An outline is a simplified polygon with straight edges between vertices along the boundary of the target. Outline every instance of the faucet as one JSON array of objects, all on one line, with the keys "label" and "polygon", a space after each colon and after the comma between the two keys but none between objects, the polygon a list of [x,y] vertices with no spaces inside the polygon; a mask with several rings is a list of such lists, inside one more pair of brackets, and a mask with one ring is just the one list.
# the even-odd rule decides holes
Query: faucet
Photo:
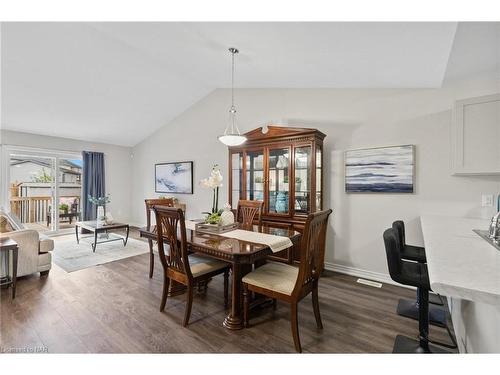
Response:
[{"label": "faucet", "polygon": [[493,240],[496,240],[500,238],[500,210],[491,220],[491,222],[489,230],[489,238]]}]

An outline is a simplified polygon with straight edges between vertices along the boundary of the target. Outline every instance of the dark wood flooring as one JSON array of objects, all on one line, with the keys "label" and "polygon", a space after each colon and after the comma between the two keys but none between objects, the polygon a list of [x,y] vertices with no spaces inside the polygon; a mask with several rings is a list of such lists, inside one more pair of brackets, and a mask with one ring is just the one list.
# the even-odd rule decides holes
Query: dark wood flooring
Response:
[{"label": "dark wood flooring", "polygon": [[[221,277],[213,278],[206,295],[195,295],[190,325],[186,328],[181,326],[185,304],[184,296],[169,298],[165,312],[161,313],[159,307],[162,287],[161,266],[157,261],[154,279],[148,279],[149,255],[145,254],[70,273],[54,265],[48,277],[31,276],[19,279],[16,299],[11,301],[10,290],[1,290],[0,352],[25,350],[29,351],[111,353],[267,353],[295,352],[290,329],[289,305],[279,302],[276,312],[269,308],[255,311],[250,322],[252,327],[239,331],[229,331],[221,325],[227,313],[223,306],[223,283]],[[384,284],[381,289],[355,283],[357,278],[327,271],[320,281],[319,298],[324,330],[317,330],[310,296],[306,297],[299,305],[299,329],[304,352],[321,353],[391,353],[395,335],[400,334],[417,337],[418,322],[398,316],[395,312],[398,298],[415,298],[412,290]],[[442,341],[447,339],[446,330],[431,326],[431,336]],[[137,231],[132,231],[131,236],[137,238]]]}]

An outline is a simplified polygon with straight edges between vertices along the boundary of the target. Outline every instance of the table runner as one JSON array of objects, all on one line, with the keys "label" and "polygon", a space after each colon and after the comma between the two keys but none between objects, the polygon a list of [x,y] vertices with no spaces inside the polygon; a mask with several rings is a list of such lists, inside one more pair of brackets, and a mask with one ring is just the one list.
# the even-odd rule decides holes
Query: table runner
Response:
[{"label": "table runner", "polygon": [[[292,242],[289,237],[280,236],[264,233],[255,232],[246,230],[238,229],[222,233],[213,233],[221,236],[240,240],[264,245],[269,246],[273,253],[278,252],[293,246]],[[189,220],[185,220],[186,229],[195,230],[196,222]]]}]

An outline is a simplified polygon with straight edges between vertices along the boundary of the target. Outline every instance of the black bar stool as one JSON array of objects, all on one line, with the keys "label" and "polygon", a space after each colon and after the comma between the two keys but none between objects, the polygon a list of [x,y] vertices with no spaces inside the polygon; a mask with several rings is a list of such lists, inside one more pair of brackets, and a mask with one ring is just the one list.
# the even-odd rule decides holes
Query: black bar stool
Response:
[{"label": "black bar stool", "polygon": [[[393,222],[392,227],[395,231],[401,248],[401,256],[403,260],[408,260],[420,263],[426,263],[425,249],[422,247],[407,245],[405,241],[405,226],[403,221],[398,220],[398,221]],[[398,304],[397,311],[399,315],[418,320],[420,316],[418,312],[419,308],[418,289],[417,292],[417,300],[400,299]],[[444,309],[436,306],[429,306],[429,319],[431,324],[442,327],[446,327],[446,313]],[[430,303],[443,306],[443,303],[438,295],[431,294],[429,300]]]},{"label": "black bar stool", "polygon": [[383,234],[390,277],[395,281],[402,284],[417,287],[419,304],[418,303],[419,323],[419,339],[418,341],[402,335],[397,335],[393,349],[393,353],[448,353],[448,351],[429,343],[429,296],[430,286],[427,268],[426,264],[413,262],[402,259],[402,248],[396,230],[389,228]]}]

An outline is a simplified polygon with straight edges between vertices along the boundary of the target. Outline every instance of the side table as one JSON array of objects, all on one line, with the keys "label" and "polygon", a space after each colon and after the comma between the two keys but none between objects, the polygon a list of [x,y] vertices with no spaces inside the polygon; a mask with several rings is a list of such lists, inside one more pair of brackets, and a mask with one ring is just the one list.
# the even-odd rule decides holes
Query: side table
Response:
[{"label": "side table", "polygon": [[[9,238],[0,239],[0,252],[5,254],[7,260],[6,263],[7,266],[5,278],[0,281],[0,286],[12,285],[12,299],[15,298],[17,278],[18,252],[18,246],[17,242]],[[12,253],[13,260],[12,275],[9,276],[10,260],[10,253]]]}]

